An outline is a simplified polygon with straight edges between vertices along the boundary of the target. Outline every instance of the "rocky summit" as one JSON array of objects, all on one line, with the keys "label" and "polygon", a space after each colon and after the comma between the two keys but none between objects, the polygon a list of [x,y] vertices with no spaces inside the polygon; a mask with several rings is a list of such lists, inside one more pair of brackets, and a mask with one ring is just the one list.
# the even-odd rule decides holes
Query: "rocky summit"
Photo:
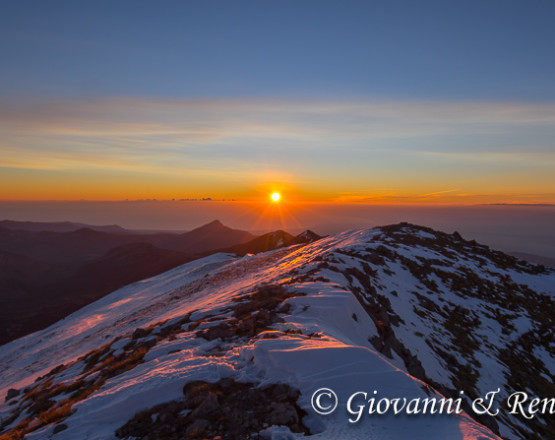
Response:
[{"label": "rocky summit", "polygon": [[[351,231],[254,255],[216,254],[177,267],[160,275],[128,285],[83,308],[48,328],[0,346],[0,439],[231,439],[392,439],[535,440],[555,438],[553,418],[554,373],[555,270],[530,264],[460,236],[409,224],[402,224]],[[452,402],[461,411],[432,411],[421,403]]]}]

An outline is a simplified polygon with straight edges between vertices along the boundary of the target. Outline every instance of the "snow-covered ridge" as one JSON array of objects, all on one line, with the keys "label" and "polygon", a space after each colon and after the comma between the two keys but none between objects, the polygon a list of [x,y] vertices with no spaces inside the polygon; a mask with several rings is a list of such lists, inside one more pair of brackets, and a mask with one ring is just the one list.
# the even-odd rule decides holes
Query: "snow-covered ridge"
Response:
[{"label": "snow-covered ridge", "polygon": [[[321,386],[334,389],[343,404],[352,392],[378,390],[381,396],[426,397],[433,389],[447,397],[463,389],[471,398],[500,387],[505,395],[518,386],[537,396],[539,388],[553,382],[553,303],[555,272],[527,264],[459,237],[401,223],[390,227],[345,232],[308,244],[241,258],[222,253],[181,266],[164,274],[128,286],[84,308],[47,329],[0,347],[0,391],[4,396],[11,387],[10,399],[0,407],[3,433],[26,432],[27,438],[84,439],[114,439],[117,431],[138,412],[162,404],[176,409],[183,400],[183,385],[197,381],[217,382],[226,377],[258,388],[284,382],[301,395],[296,403],[283,401],[280,410],[269,410],[269,424],[285,424],[282,428],[267,426],[264,436],[279,438],[308,435],[317,438],[497,439],[484,423],[507,439],[546,438],[546,419],[527,420],[506,414],[478,422],[464,414],[427,417],[366,417],[356,424],[349,423],[345,409],[325,418],[312,411],[310,395]],[[172,415],[174,426],[191,427],[191,411]],[[209,429],[197,421],[212,417],[196,408],[196,429]],[[159,413],[153,413],[153,431],[163,423]],[[126,424],[130,431],[139,429],[136,422]]]}]

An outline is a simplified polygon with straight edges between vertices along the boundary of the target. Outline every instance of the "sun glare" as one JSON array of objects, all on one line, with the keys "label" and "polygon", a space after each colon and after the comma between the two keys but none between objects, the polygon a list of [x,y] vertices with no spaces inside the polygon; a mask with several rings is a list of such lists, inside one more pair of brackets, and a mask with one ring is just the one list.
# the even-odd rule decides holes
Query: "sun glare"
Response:
[{"label": "sun glare", "polygon": [[271,198],[273,202],[278,202],[280,200],[281,196],[279,193],[275,192],[271,194]]}]

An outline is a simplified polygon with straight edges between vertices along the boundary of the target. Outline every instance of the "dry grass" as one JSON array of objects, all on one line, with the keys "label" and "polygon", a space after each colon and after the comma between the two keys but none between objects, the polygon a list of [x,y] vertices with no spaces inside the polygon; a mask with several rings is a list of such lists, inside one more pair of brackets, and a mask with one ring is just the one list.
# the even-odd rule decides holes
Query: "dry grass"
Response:
[{"label": "dry grass", "polygon": [[23,439],[25,435],[28,431],[28,427],[32,419],[26,418],[19,422],[19,424],[15,428],[6,433],[0,435],[0,440],[18,440]]},{"label": "dry grass", "polygon": [[39,414],[39,418],[41,422],[41,426],[56,422],[66,418],[70,416],[72,412],[72,404],[74,403],[67,399],[59,403],[60,405]]}]

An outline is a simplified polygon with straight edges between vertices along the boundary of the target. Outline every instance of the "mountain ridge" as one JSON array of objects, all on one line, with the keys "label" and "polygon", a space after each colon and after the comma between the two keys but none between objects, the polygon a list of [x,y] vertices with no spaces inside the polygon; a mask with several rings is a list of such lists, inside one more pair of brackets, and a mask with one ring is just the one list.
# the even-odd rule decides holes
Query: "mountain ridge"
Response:
[{"label": "mountain ridge", "polygon": [[[198,430],[199,434],[230,438],[228,433],[210,427],[211,417],[226,417],[215,407],[196,407],[184,385],[236,389],[275,391],[265,386],[280,383],[290,386],[278,393],[279,407],[270,410],[264,438],[296,438],[305,428],[313,438],[400,438],[429,439],[500,439],[530,439],[548,438],[552,433],[548,418],[538,416],[533,422],[505,413],[487,420],[462,416],[394,418],[374,417],[352,426],[341,413],[321,418],[310,407],[310,395],[321,386],[335,389],[342,405],[351,392],[376,388],[381,396],[423,397],[465,391],[467,401],[499,387],[502,395],[521,389],[549,396],[553,381],[549,336],[552,332],[555,271],[522,261],[459,236],[407,224],[339,233],[301,247],[294,246],[243,258],[221,253],[180,266],[161,275],[125,287],[88,306],[47,329],[0,347],[1,393],[17,388],[0,408],[4,432],[20,429],[32,439],[56,433],[56,439],[86,438],[95,439],[143,435],[139,414],[147,414],[154,437],[169,429]],[[31,404],[35,409],[24,416],[17,410]],[[255,435],[262,428],[262,424],[252,426]]]}]

